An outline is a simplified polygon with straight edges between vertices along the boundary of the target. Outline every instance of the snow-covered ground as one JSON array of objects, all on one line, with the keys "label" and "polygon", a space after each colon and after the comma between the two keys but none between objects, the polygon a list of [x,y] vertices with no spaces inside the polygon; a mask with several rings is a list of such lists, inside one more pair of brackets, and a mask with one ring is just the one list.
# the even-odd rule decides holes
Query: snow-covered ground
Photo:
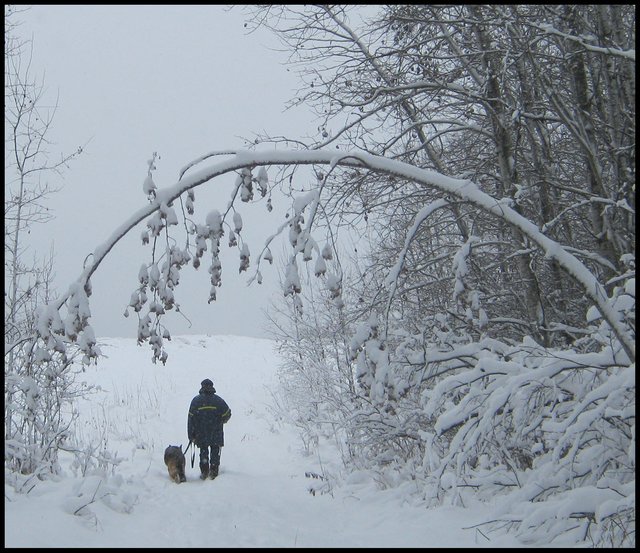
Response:
[{"label": "snow-covered ground", "polygon": [[[269,409],[279,359],[271,341],[237,336],[176,336],[166,347],[170,356],[166,366],[152,364],[150,348],[137,346],[134,339],[104,339],[100,341],[105,359],[86,370],[86,381],[101,386],[102,390],[80,405],[80,430],[87,439],[100,440],[123,460],[105,476],[98,473],[83,477],[71,468],[71,456],[62,458],[64,473],[58,481],[37,482],[27,494],[16,494],[5,484],[5,547],[522,547],[513,537],[484,534],[469,527],[486,520],[490,508],[486,505],[448,506],[426,509],[405,486],[381,491],[368,474],[355,474],[339,486],[304,474],[327,475],[339,467],[337,455],[326,445],[321,454],[305,455],[294,430],[276,423]],[[228,402],[233,415],[226,427],[219,477],[213,481],[200,481],[197,455],[192,469],[190,450],[187,454],[187,482],[179,485],[170,481],[162,458],[166,445],[186,445],[187,409],[203,378],[212,379],[219,395]]]}]

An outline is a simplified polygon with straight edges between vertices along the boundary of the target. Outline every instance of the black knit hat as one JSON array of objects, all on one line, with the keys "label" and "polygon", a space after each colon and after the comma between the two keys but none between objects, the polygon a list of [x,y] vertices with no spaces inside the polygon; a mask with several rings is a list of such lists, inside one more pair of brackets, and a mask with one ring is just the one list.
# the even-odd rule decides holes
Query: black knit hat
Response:
[{"label": "black knit hat", "polygon": [[201,383],[200,393],[201,392],[206,391],[210,391],[214,393],[216,392],[215,387],[214,389],[213,382],[209,379],[204,379]]}]

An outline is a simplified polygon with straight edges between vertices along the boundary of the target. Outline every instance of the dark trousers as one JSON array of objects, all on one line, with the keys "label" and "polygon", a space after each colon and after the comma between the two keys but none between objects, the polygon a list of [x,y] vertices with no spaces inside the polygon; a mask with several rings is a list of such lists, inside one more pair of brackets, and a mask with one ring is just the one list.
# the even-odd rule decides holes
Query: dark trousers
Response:
[{"label": "dark trousers", "polygon": [[220,446],[213,445],[211,446],[205,446],[200,448],[200,466],[218,466],[220,463],[220,453],[221,449]]}]

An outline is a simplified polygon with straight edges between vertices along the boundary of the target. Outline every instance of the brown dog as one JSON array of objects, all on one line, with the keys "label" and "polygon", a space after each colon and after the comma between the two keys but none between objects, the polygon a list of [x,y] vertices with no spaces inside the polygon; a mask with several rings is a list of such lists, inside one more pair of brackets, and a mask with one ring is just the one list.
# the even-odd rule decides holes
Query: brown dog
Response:
[{"label": "brown dog", "polygon": [[165,450],[164,455],[164,461],[167,466],[169,475],[172,480],[177,483],[186,482],[185,469],[186,461],[185,456],[182,450],[182,445],[178,446],[169,445]]}]

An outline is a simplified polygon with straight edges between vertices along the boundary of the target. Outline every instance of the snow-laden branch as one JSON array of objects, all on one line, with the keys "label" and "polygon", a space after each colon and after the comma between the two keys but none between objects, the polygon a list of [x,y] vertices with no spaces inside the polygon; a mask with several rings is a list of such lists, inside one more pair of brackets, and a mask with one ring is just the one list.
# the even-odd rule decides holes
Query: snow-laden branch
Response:
[{"label": "snow-laden branch", "polygon": [[[218,176],[245,168],[275,165],[322,165],[364,168],[431,187],[469,203],[501,219],[519,230],[545,252],[547,258],[554,260],[581,286],[620,341],[630,359],[635,360],[635,342],[622,320],[621,314],[613,308],[603,286],[597,279],[579,260],[560,244],[544,235],[536,225],[511,208],[512,199],[496,199],[485,193],[472,181],[448,177],[435,171],[423,169],[403,162],[357,151],[343,152],[311,150],[307,151],[240,151],[223,160],[185,176],[173,186],[157,191],[156,197],[151,202],[128,217],[112,234],[109,238],[94,250],[92,259],[76,282],[84,287],[107,255],[121,238],[147,217],[177,199],[186,192],[208,182]],[[73,294],[72,288],[60,297],[54,305],[58,311]]]},{"label": "snow-laden branch", "polygon": [[531,25],[547,34],[558,36],[562,38],[576,42],[587,50],[598,53],[621,57],[635,62],[635,49],[622,50],[618,48],[604,47],[594,45],[587,43],[585,37],[576,36],[562,32],[555,28],[549,24],[538,24],[532,23]]},{"label": "snow-laden branch", "polygon": [[386,311],[386,318],[388,319],[392,301],[397,289],[398,280],[404,265],[409,248],[423,222],[435,211],[449,205],[445,199],[439,199],[422,208],[416,216],[411,226],[407,232],[404,245],[400,253],[394,266],[390,270],[385,280],[385,285],[388,290],[388,295]]}]

